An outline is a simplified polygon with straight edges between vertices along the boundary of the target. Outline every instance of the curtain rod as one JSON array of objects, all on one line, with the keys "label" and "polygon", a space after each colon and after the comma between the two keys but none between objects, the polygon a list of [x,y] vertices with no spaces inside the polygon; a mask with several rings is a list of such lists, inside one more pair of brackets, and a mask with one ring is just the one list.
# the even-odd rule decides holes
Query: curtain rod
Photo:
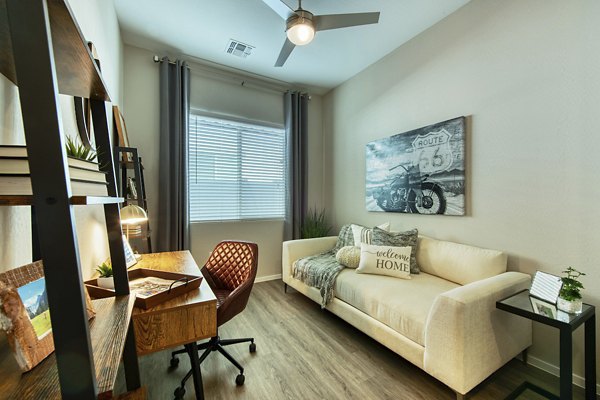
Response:
[{"label": "curtain rod", "polygon": [[[259,78],[247,77],[237,73],[219,69],[208,65],[199,64],[192,61],[192,63],[188,65],[192,71],[199,73],[208,78],[217,78],[222,81],[228,83],[235,83],[244,87],[248,87],[268,92],[285,93],[293,90],[284,82],[281,84],[265,81]],[[154,55],[153,60],[156,64],[164,61],[158,55]],[[175,64],[175,62],[167,58],[169,64]],[[306,90],[298,90],[304,94],[308,94]],[[309,94],[309,101],[311,98]]]}]

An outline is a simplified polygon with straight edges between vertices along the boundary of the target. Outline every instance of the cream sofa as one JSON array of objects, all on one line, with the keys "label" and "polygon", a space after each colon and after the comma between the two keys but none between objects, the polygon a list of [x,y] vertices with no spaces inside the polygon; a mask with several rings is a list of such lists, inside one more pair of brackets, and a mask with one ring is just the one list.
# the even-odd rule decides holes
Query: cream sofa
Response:
[{"label": "cream sofa", "polygon": [[[532,344],[532,321],[496,309],[495,302],[530,286],[530,275],[516,272],[506,272],[507,258],[504,253],[419,236],[417,259],[421,273],[407,280],[378,275],[358,274],[353,269],[345,268],[338,275],[334,288],[334,299],[325,307],[332,312],[453,389],[460,398],[498,369]],[[334,249],[337,237],[287,241],[283,243],[282,275],[283,282],[320,304],[321,297],[318,289],[308,286],[293,276],[294,262],[300,258]]]}]

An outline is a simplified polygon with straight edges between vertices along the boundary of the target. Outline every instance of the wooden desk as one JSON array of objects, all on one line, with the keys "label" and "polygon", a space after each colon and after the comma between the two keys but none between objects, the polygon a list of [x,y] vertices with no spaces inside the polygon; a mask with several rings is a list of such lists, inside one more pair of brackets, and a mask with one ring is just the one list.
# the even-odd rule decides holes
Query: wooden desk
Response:
[{"label": "wooden desk", "polygon": [[[135,307],[133,311],[133,318],[138,355],[143,355],[217,336],[216,308],[217,299],[204,279],[199,289],[191,291],[147,310]],[[131,269],[142,268],[182,273],[200,276],[200,270],[189,251],[143,254],[141,260]]]}]

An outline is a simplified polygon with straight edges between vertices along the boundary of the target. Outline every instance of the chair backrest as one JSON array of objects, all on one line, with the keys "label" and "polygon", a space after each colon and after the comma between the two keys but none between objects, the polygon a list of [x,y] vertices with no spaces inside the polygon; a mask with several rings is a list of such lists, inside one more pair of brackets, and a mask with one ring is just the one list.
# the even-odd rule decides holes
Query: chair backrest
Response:
[{"label": "chair backrest", "polygon": [[243,284],[252,284],[256,275],[258,259],[258,248],[257,244],[251,242],[237,241],[221,241],[215,248],[204,266],[212,279],[216,288],[221,289],[234,290]]}]

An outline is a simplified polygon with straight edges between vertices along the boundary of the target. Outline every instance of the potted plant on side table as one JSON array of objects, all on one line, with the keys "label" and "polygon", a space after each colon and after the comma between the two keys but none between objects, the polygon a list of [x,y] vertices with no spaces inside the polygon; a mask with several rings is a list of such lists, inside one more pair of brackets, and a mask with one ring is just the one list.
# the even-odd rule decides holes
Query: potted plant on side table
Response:
[{"label": "potted plant on side table", "polygon": [[581,276],[585,276],[586,274],[571,267],[569,267],[563,271],[564,276],[561,279],[563,284],[559,294],[557,305],[558,309],[567,312],[567,313],[578,314],[582,312],[582,301],[581,290],[585,288],[582,283],[577,279]]},{"label": "potted plant on side table", "polygon": [[97,278],[98,286],[103,288],[110,289],[114,289],[113,271],[111,263],[104,262],[95,269],[99,273],[99,277]]}]

